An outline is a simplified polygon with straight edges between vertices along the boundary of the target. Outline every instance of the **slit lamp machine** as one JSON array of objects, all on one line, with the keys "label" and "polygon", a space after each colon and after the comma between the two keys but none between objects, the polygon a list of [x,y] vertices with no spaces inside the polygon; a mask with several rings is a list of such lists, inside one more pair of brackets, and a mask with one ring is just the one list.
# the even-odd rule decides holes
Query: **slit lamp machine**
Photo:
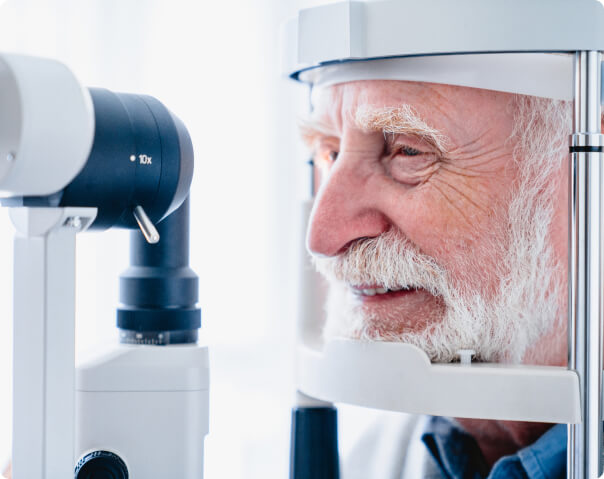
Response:
[{"label": "slit lamp machine", "polygon": [[[193,168],[193,151],[185,125],[159,102],[150,97],[83,88],[68,68],[52,60],[1,54],[0,69],[0,192],[15,228],[14,297],[13,478],[18,479],[118,479],[201,478],[203,474],[203,440],[208,431],[209,352],[197,342],[200,323],[197,277],[188,264],[189,191]],[[296,354],[297,403],[292,415],[291,479],[335,479],[339,477],[336,402],[401,412],[471,418],[568,423],[568,479],[594,479],[602,474],[602,330],[604,262],[602,219],[604,138],[601,133],[602,55],[604,48],[604,8],[595,0],[461,0],[347,1],[303,10],[283,28],[285,74],[312,87],[362,79],[418,80],[574,101],[574,123],[569,135],[570,175],[568,313],[569,351],[568,368],[479,364],[432,364],[422,350],[406,344],[323,339],[320,284],[303,251],[300,284],[302,290]],[[75,238],[80,231],[131,228],[131,265],[121,276],[117,321],[121,344],[96,360],[74,368]],[[446,402],[428,392],[434,389],[448,392]],[[310,198],[305,205],[306,217],[313,203]]]},{"label": "slit lamp machine", "polygon": [[[202,313],[198,307],[198,278],[189,266],[189,191],[193,170],[193,149],[188,133],[181,121],[153,97],[83,88],[68,69],[56,61],[17,55],[0,55],[0,190],[16,231],[14,245],[13,437],[12,472],[14,479],[54,479],[199,478],[203,476],[203,442],[208,429],[208,349],[197,342]],[[130,240],[130,266],[120,277],[120,305],[116,313],[121,345],[75,370],[75,235],[86,230],[103,230],[113,227],[133,229]]]}]

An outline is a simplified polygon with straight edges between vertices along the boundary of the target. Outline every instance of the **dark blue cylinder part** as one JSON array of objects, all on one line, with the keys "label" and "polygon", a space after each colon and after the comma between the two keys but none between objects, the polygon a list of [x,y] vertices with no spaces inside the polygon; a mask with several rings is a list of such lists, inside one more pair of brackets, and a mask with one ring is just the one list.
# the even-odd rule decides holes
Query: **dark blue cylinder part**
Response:
[{"label": "dark blue cylinder part", "polygon": [[150,245],[139,231],[133,231],[130,235],[130,257],[131,265],[120,277],[120,306],[117,312],[117,327],[135,334],[121,334],[123,342],[147,344],[168,344],[178,342],[194,342],[197,338],[197,331],[201,325],[201,311],[197,305],[199,285],[198,277],[189,266],[189,200],[187,199],[177,210],[157,225],[160,241]]},{"label": "dark blue cylinder part", "polygon": [[112,227],[138,228],[132,212],[136,206],[142,206],[151,220],[156,223],[174,211],[184,200],[188,194],[193,172],[193,152],[191,140],[185,127],[180,120],[158,101],[150,96],[116,93],[103,89],[90,88],[90,92],[94,108],[95,120],[95,133],[93,145],[87,162],[81,172],[63,191],[59,206],[82,206],[95,207],[99,210],[91,229],[104,229]]},{"label": "dark blue cylinder part", "polygon": [[293,408],[292,415],[290,470],[290,479],[339,479],[339,460],[337,430],[337,410],[332,407]]}]

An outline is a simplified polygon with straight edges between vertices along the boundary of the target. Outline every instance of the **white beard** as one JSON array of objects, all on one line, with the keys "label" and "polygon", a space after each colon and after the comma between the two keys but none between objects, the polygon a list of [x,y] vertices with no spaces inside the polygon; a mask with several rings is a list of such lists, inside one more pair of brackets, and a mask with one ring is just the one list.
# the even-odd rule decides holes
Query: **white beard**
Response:
[{"label": "white beard", "polygon": [[[524,181],[517,190],[503,221],[497,244],[486,245],[498,259],[496,271],[490,272],[495,289],[488,296],[469,284],[481,281],[453,281],[450,274],[432,258],[423,254],[396,230],[392,229],[376,238],[358,240],[344,253],[336,257],[314,257],[316,268],[329,280],[330,288],[326,307],[327,320],[324,330],[325,339],[340,337],[379,341],[395,341],[409,343],[419,347],[435,362],[449,362],[455,359],[459,349],[474,349],[479,360],[490,362],[505,361],[515,363],[521,362],[527,349],[552,329],[559,319],[563,286],[559,265],[555,265],[552,245],[548,241],[552,216],[552,188],[539,189],[541,185]],[[370,317],[360,300],[350,289],[349,284],[375,284],[392,289],[403,286],[423,288],[443,301],[445,309],[435,321],[429,321],[428,326],[420,330],[397,332],[368,326],[377,322],[388,324],[388,318]],[[460,258],[458,264],[469,279],[480,274],[480,265],[470,263],[468,259]],[[388,311],[388,317],[396,317],[397,311]]]}]

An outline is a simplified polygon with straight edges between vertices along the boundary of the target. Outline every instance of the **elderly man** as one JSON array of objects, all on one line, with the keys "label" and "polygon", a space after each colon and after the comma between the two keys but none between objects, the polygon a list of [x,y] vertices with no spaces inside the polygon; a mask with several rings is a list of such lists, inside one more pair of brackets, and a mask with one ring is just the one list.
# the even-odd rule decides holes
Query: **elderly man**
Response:
[{"label": "elderly man", "polygon": [[[478,89],[425,83],[368,80],[343,83],[315,90],[313,116],[303,123],[302,134],[312,150],[321,178],[307,239],[317,267],[330,283],[325,336],[412,343],[425,351],[435,362],[451,362],[459,349],[473,349],[479,361],[556,365],[567,365],[566,308],[568,192],[568,135],[571,130],[571,107],[570,103]],[[420,431],[433,475],[447,478],[564,477],[566,460],[566,426],[515,422],[433,418]]]}]

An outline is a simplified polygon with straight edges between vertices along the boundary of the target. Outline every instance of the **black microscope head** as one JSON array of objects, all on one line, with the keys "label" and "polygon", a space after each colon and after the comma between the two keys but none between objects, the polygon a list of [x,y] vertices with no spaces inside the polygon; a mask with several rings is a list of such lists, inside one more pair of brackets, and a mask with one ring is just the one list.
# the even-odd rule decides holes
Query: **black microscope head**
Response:
[{"label": "black microscope head", "polygon": [[91,229],[105,229],[113,227],[136,228],[137,224],[134,214],[135,207],[142,208],[152,223],[156,224],[177,209],[188,195],[193,175],[193,150],[190,137],[184,124],[161,103],[153,97],[141,95],[114,93],[108,90],[92,88],[90,92],[95,112],[95,132],[93,146],[87,162],[81,172],[62,192],[58,206],[82,206],[95,207],[99,210]]}]

